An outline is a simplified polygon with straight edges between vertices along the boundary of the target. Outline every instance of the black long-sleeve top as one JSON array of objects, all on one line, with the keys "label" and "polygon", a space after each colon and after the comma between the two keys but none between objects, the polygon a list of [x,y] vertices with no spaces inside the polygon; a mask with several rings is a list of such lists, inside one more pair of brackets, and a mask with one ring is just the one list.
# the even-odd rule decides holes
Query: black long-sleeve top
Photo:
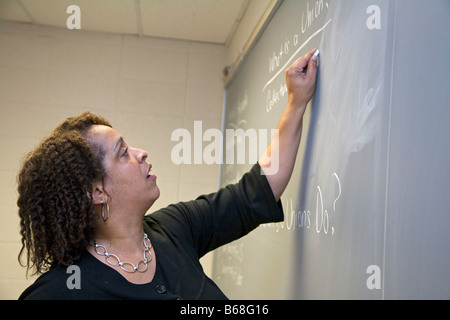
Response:
[{"label": "black long-sleeve top", "polygon": [[213,281],[205,275],[199,259],[211,250],[240,238],[263,223],[283,221],[283,210],[280,201],[276,202],[266,177],[260,173],[260,167],[257,163],[238,183],[227,186],[214,193],[201,196],[195,200],[172,205],[145,216],[143,222],[144,228],[154,248],[157,259],[155,276],[151,282],[144,284],[132,284],[113,268],[99,261],[87,251],[74,265],[79,266],[80,290],[66,284],[73,271],[68,271],[67,267],[60,265],[43,274],[29,287],[23,292],[19,299],[196,299],[228,299]]}]

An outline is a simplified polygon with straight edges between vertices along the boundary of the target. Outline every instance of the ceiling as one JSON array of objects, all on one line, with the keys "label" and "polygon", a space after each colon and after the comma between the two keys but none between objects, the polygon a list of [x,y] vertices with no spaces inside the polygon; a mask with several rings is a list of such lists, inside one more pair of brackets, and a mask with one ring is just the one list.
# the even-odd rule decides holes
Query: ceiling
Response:
[{"label": "ceiling", "polygon": [[17,22],[66,28],[66,23],[72,12],[67,13],[67,8],[71,5],[77,5],[80,9],[81,30],[120,34],[129,34],[143,36],[224,44],[228,44],[248,5],[250,0],[0,0],[0,20],[4,20]]}]

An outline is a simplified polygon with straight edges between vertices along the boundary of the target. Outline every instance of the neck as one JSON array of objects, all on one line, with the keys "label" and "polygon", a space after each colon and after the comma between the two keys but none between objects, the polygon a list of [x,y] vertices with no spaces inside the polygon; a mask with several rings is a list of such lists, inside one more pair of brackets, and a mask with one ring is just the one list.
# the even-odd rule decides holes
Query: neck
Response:
[{"label": "neck", "polygon": [[97,224],[94,239],[98,244],[101,244],[113,250],[118,253],[123,252],[123,253],[142,252],[144,233],[142,219],[137,220],[133,223],[130,221],[121,221],[112,217],[105,222],[101,219]]}]

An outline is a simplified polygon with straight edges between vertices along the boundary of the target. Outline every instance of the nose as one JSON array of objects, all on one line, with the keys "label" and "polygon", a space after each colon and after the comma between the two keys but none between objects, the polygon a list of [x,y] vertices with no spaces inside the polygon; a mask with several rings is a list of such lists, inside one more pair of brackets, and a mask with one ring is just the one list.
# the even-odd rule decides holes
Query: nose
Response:
[{"label": "nose", "polygon": [[145,150],[139,149],[135,149],[136,155],[136,157],[139,163],[141,163],[145,162],[148,156],[148,154]]}]

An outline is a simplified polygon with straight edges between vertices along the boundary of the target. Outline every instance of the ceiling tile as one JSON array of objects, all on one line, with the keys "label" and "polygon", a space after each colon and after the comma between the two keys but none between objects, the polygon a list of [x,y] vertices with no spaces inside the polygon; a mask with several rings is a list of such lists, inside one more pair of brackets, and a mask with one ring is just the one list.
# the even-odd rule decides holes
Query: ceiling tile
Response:
[{"label": "ceiling tile", "polygon": [[81,15],[81,29],[87,31],[93,31],[122,34],[132,34],[163,38],[198,41],[224,44],[232,33],[237,20],[250,0],[19,0],[0,0],[0,20],[4,20],[33,23],[43,25],[65,28],[70,14],[66,12],[68,6],[75,4],[80,7]]},{"label": "ceiling tile", "polygon": [[135,5],[133,0],[84,0],[78,1],[82,14],[82,28],[86,28],[87,30],[126,34],[138,34],[137,22]]},{"label": "ceiling tile", "polygon": [[241,10],[245,0],[170,0],[160,1],[154,0],[150,1],[141,1],[141,10],[144,35],[168,38],[172,38],[219,43],[224,43],[232,30],[235,21]]},{"label": "ceiling tile", "polygon": [[81,25],[81,30],[96,31],[114,33],[137,34],[136,12],[133,0],[21,0],[24,6],[37,24],[54,26],[65,28],[67,20],[71,14],[66,12],[68,6],[75,4],[80,7]]},{"label": "ceiling tile", "polygon": [[1,1],[0,2],[0,20],[5,20],[21,22],[31,22],[31,21],[24,10],[22,8],[19,3],[15,0],[3,0]]},{"label": "ceiling tile", "polygon": [[68,6],[77,1],[63,0],[41,0],[37,1],[29,0],[20,0],[20,1],[29,13],[33,19],[33,22],[40,25],[56,26],[61,27],[66,27],[66,21],[69,16],[66,12]]}]

